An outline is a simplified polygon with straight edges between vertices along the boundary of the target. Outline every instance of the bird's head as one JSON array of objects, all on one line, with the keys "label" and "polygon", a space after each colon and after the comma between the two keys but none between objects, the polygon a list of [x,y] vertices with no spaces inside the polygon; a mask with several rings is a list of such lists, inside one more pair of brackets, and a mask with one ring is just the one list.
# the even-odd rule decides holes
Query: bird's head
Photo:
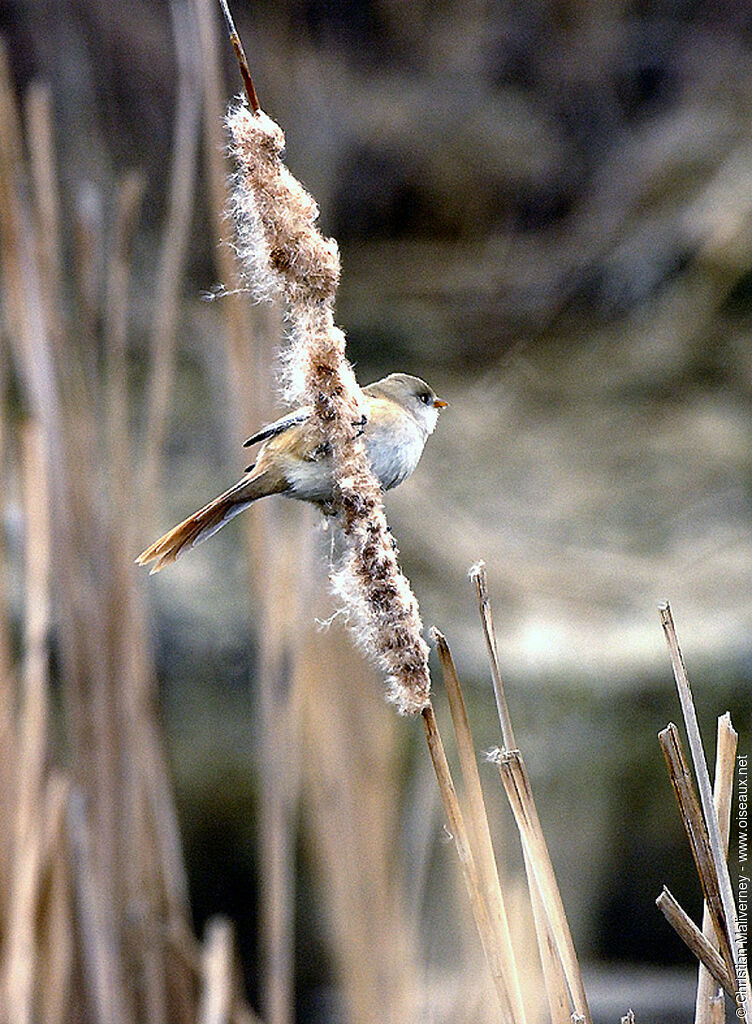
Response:
[{"label": "bird's head", "polygon": [[392,400],[413,416],[428,435],[434,431],[440,411],[449,404],[445,401],[439,398],[431,387],[420,378],[402,373],[394,373],[367,387],[368,392]]}]

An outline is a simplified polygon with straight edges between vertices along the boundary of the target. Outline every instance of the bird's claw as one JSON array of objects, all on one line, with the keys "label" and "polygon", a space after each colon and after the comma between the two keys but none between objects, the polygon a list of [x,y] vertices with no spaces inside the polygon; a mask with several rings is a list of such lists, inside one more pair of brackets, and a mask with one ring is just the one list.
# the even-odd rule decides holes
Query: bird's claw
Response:
[{"label": "bird's claw", "polygon": [[364,413],[358,420],[352,422],[352,426],[356,428],[356,432],[354,439],[360,438],[363,434],[368,421],[368,416]]}]

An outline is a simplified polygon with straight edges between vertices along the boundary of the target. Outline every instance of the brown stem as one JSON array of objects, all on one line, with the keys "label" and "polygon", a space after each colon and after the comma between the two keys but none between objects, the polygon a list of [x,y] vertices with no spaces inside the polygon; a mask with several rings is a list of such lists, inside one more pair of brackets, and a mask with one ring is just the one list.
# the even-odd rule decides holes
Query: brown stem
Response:
[{"label": "brown stem", "polygon": [[258,114],[261,108],[251,76],[244,49],[232,17],[227,0],[220,0],[220,4],[225,20],[230,40],[234,48],[240,72],[244,85],[249,104],[254,114]]}]

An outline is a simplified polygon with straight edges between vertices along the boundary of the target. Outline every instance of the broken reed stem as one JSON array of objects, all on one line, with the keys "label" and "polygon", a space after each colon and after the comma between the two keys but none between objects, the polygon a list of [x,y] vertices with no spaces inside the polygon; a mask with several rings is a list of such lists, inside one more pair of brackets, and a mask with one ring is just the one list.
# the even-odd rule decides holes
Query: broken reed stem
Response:
[{"label": "broken reed stem", "polygon": [[471,906],[486,960],[490,970],[499,1002],[503,1022],[509,1024],[515,1020],[504,976],[504,966],[500,961],[495,934],[492,929],[488,911],[482,892],[482,885],[452,778],[432,704],[428,703],[421,713],[428,745],[442,800],[452,836],[454,840]]},{"label": "broken reed stem", "polygon": [[578,961],[549,853],[533,797],[528,774],[521,753],[517,750],[498,752],[496,760],[504,787],[512,809],[522,842],[534,874],[559,958],[565,975],[570,997],[572,1012],[590,1022],[591,1018]]},{"label": "broken reed stem", "polygon": [[[716,758],[714,776],[714,802],[718,819],[725,856],[728,857],[732,797],[733,793],[735,762],[738,736],[731,723],[730,714],[727,712],[718,718],[717,727]],[[711,1024],[715,1005],[713,1001],[717,993],[717,988],[707,968],[701,963],[698,970],[698,979],[695,1012],[695,1024]],[[704,902],[702,928],[702,932],[711,944],[715,941],[715,932],[711,916],[706,903]]]},{"label": "broken reed stem", "polygon": [[739,1004],[743,1012],[746,1024],[752,1024],[752,1016],[749,1003],[749,977],[745,958],[744,965],[740,961],[740,953],[736,940],[738,929],[736,910],[727,862],[724,853],[718,820],[713,801],[712,790],[694,703],[669,603],[665,602],[658,608],[667,643],[696,775],[700,798],[709,841],[710,859],[716,876],[725,923],[726,935],[725,943],[719,939],[721,950],[725,958],[727,949],[732,957],[733,972],[739,983]]},{"label": "broken reed stem", "polygon": [[435,628],[431,631],[437,647],[455,733],[468,806],[468,817],[476,861],[480,869],[484,894],[490,919],[496,936],[496,942],[503,969],[502,979],[508,989],[508,998],[513,1008],[515,1020],[521,1024],[525,1022],[525,1012],[506,911],[502,893],[472,737],[465,704],[450,648],[443,634]]},{"label": "broken reed stem", "polygon": [[670,723],[658,736],[685,829],[719,945],[720,952],[730,972],[734,974],[734,964],[718,884],[718,880],[709,844],[707,832],[677,728],[674,723]]},{"label": "broken reed stem", "polygon": [[733,978],[721,956],[677,902],[665,885],[656,902],[656,906],[660,909],[667,921],[718,984],[734,999],[735,989]]},{"label": "broken reed stem", "polygon": [[[557,953],[557,945],[546,909],[544,896],[539,887],[538,878],[529,857],[527,849],[523,843],[523,860],[527,880],[546,995],[552,1024],[566,1024],[569,1020],[569,993],[562,963]],[[502,745],[507,750],[516,749],[517,745],[500,670],[492,607],[488,590],[486,569],[484,561],[479,561],[470,569],[469,576],[476,588],[480,616],[491,670],[492,682],[502,738]]]},{"label": "broken reed stem", "polygon": [[469,571],[470,580],[475,584],[479,605],[479,609],[491,670],[494,693],[501,730],[503,748],[509,750],[517,748],[511,718],[500,672],[492,609],[488,592],[486,568],[484,561],[479,561]]}]

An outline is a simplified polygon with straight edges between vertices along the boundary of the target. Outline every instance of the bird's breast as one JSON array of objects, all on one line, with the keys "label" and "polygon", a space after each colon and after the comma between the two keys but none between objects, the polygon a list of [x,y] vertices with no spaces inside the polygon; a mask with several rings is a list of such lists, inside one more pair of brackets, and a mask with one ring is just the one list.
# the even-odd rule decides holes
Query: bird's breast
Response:
[{"label": "bird's breast", "polygon": [[397,428],[392,424],[388,429],[366,428],[366,450],[373,470],[383,489],[387,490],[399,485],[412,474],[420,459],[425,442],[425,435],[418,425],[407,421]]}]

